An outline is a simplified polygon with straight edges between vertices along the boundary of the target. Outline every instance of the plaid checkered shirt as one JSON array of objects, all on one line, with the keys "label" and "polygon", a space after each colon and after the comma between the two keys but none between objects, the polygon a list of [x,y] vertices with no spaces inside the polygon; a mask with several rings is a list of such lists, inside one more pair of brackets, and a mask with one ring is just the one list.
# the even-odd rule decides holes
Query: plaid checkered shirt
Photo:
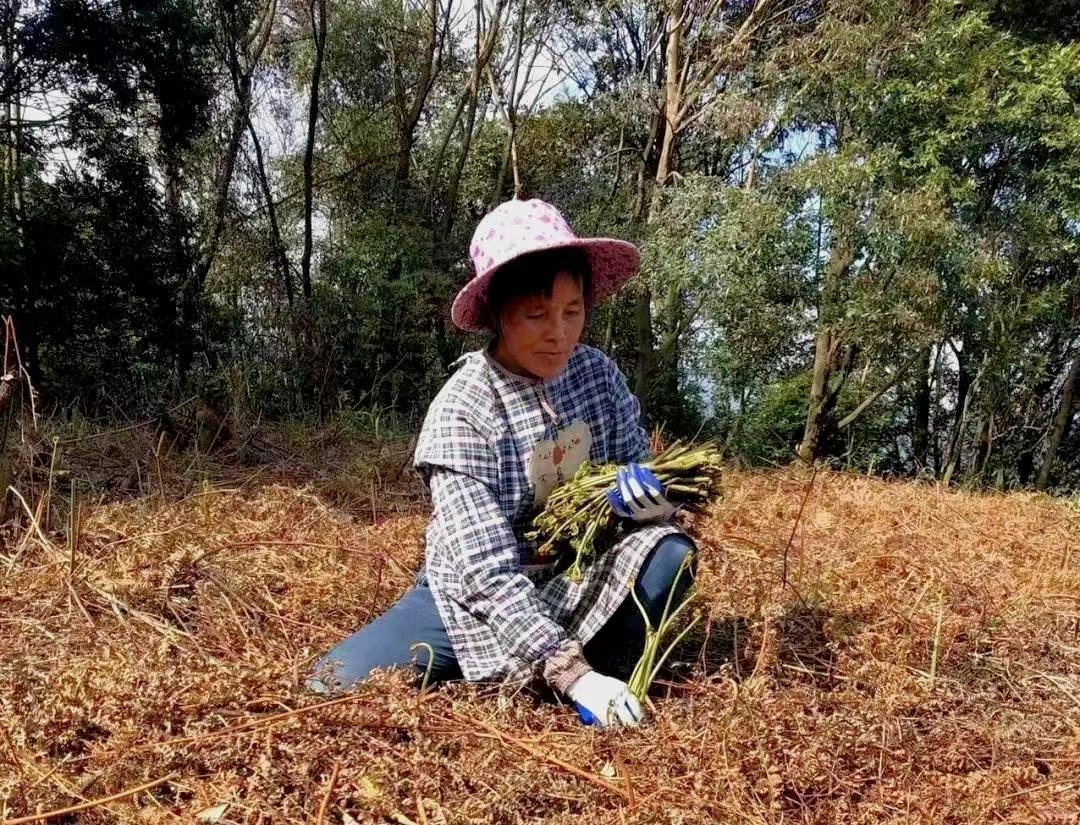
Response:
[{"label": "plaid checkered shirt", "polygon": [[533,447],[576,420],[587,422],[592,438],[589,461],[625,463],[649,458],[648,437],[639,424],[640,406],[615,363],[594,347],[578,345],[564,370],[551,380],[529,379],[506,370],[485,350],[467,353],[451,366],[457,368],[429,406],[414,454],[414,464],[431,490],[433,511],[426,533],[425,566],[417,580],[428,583],[463,673],[468,680],[528,679],[541,673],[543,662],[568,646],[589,641],[627,597],[645,557],[662,537],[680,531],[671,523],[632,525],[585,569],[581,582],[574,582],[534,559],[537,542],[524,539],[534,514],[534,490],[527,471]]}]

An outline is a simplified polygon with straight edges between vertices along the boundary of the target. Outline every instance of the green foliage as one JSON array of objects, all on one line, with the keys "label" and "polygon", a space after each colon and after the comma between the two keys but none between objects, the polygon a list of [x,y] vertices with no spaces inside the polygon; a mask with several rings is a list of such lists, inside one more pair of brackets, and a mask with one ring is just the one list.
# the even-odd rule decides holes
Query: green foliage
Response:
[{"label": "green foliage", "polygon": [[429,268],[426,250],[412,242],[418,228],[388,222],[379,215],[353,225],[324,262],[314,304],[319,339],[333,370],[332,386],[336,388],[338,405],[382,405],[408,411],[422,408],[445,378],[444,358],[430,324],[452,296],[446,289],[445,278]]},{"label": "green foliage", "polygon": [[164,0],[130,6],[75,0],[55,0],[32,7],[27,18],[10,19],[12,40],[22,67],[8,88],[16,101],[28,95],[32,106],[58,110],[54,145],[33,129],[6,133],[3,157],[21,157],[21,164],[6,170],[5,180],[18,182],[5,193],[0,220],[0,257],[11,270],[0,287],[0,304],[14,313],[31,377],[52,404],[78,403],[95,412],[118,413],[116,398],[135,406],[156,407],[168,382],[178,344],[189,345],[207,330],[178,324],[174,298],[187,279],[194,255],[189,243],[193,216],[169,186],[183,175],[183,158],[208,124],[212,95],[211,26],[204,9],[184,0]]},{"label": "green foliage", "polygon": [[[510,87],[519,0],[505,8],[490,67],[470,101],[469,81],[476,56],[471,8],[454,6],[452,23],[441,18],[429,65],[426,4],[327,2],[327,45],[312,140],[311,284],[301,284],[309,92],[316,52],[307,10],[279,9],[269,47],[251,73],[252,109],[242,109],[238,81],[263,7],[252,0],[163,0],[124,6],[92,0],[48,0],[2,20],[19,72],[0,71],[0,92],[20,113],[47,100],[64,105],[53,120],[0,131],[0,306],[14,312],[27,365],[47,401],[114,416],[117,402],[149,410],[191,392],[251,416],[333,415],[366,433],[392,414],[401,426],[421,414],[461,349],[482,343],[452,330],[446,309],[469,273],[466,249],[479,217],[514,191],[513,157],[524,194],[556,202],[580,233],[633,238],[643,249],[643,276],[614,300],[595,308],[587,340],[611,353],[629,376],[647,378],[651,358],[667,365],[648,413],[676,435],[711,429],[752,462],[786,462],[804,434],[817,340],[829,342],[819,456],[842,466],[891,473],[915,471],[915,439],[925,436],[929,471],[975,484],[1029,485],[1046,460],[1060,490],[1079,483],[1080,438],[1073,411],[1054,455],[1044,455],[1068,365],[1080,341],[1080,20],[1073,2],[1025,4],[1009,0],[840,0],[824,4],[782,4],[745,44],[716,63],[711,53],[747,19],[752,3],[710,5],[724,20],[691,15],[686,55],[689,87],[710,64],[716,71],[682,113],[668,178],[658,183],[665,49],[655,47],[667,6],[651,3],[527,5],[519,82],[535,53],[531,87],[514,114],[514,149],[496,89]],[[557,85],[535,106],[529,95]]]},{"label": "green foliage", "polygon": [[41,390],[49,397],[79,388],[74,399],[89,409],[98,409],[112,397],[146,401],[160,394],[168,375],[170,343],[175,333],[171,299],[175,291],[168,220],[147,167],[133,145],[116,142],[94,153],[98,175],[61,173],[54,185],[39,184],[30,193],[24,230],[27,253],[24,274],[37,311],[25,319],[36,340],[41,367]]},{"label": "green foliage", "polygon": [[809,389],[809,376],[804,370],[762,387],[760,399],[737,414],[726,416],[724,436],[728,452],[748,459],[753,462],[774,465],[785,465],[793,459],[795,447],[801,437],[806,415],[806,399]]}]

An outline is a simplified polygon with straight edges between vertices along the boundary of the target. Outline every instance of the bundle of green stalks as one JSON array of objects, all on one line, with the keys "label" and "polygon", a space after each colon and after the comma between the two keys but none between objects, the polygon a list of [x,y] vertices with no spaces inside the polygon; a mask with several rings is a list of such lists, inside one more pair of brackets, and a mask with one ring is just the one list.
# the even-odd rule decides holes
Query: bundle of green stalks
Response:
[{"label": "bundle of green stalks", "polygon": [[643,651],[627,683],[630,691],[640,702],[645,703],[648,692],[659,671],[671,653],[700,620],[701,614],[698,610],[661,653],[661,647],[665,640],[678,625],[679,619],[694,599],[694,590],[692,584],[676,609],[672,610],[672,604],[682,577],[692,567],[692,556],[687,554],[673,582],[666,601],[664,610],[656,626],[653,625],[646,610],[640,601],[632,585],[629,591],[643,619],[646,632]]},{"label": "bundle of green stalks", "polygon": [[[537,553],[541,556],[556,556],[569,551],[574,552],[574,561],[566,573],[571,580],[580,581],[584,566],[594,555],[597,543],[611,540],[618,520],[605,494],[615,485],[617,464],[596,465],[585,462],[573,477],[553,490],[547,500],[543,511],[536,516],[528,537],[540,541]],[[652,471],[664,487],[665,495],[674,506],[693,508],[704,503],[720,494],[721,455],[718,447],[712,442],[696,445],[675,441],[652,460],[641,464]]]}]

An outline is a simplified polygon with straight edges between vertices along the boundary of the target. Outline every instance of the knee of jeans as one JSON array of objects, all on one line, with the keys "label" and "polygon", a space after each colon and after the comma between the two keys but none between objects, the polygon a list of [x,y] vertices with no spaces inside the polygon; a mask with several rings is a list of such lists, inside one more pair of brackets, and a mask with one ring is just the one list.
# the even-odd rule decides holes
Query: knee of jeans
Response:
[{"label": "knee of jeans", "polygon": [[[429,644],[417,644],[412,651],[413,657],[410,663],[390,663],[363,655],[361,651],[351,651],[351,655],[334,656],[339,649],[330,652],[312,668],[303,684],[309,690],[318,694],[331,695],[344,693],[352,690],[372,675],[376,669],[387,670],[400,667],[412,669],[420,678],[429,673],[432,680],[440,681],[453,678],[460,673],[455,660],[447,657]],[[429,652],[435,653],[429,672]]]},{"label": "knee of jeans", "polygon": [[[694,555],[695,545],[689,538],[681,534],[673,534],[662,539],[654,548],[639,576],[636,586],[636,592],[654,620],[658,618],[669,598],[681,599],[691,585],[694,574]],[[689,570],[682,570],[690,558]]]},{"label": "knee of jeans", "polygon": [[665,577],[673,581],[681,568],[688,563],[689,577],[685,571],[680,581],[684,586],[696,571],[697,561],[696,546],[692,539],[683,534],[672,534],[661,539],[654,551],[654,563],[658,563],[667,575]]},{"label": "knee of jeans", "polygon": [[303,682],[303,686],[311,692],[322,695],[330,695],[342,692],[347,686],[338,674],[337,670],[329,667],[324,659],[311,668]]},{"label": "knee of jeans", "polygon": [[353,689],[368,677],[377,665],[360,657],[342,657],[336,648],[321,659],[312,667],[303,683],[307,689],[319,694],[330,695],[345,693]]}]

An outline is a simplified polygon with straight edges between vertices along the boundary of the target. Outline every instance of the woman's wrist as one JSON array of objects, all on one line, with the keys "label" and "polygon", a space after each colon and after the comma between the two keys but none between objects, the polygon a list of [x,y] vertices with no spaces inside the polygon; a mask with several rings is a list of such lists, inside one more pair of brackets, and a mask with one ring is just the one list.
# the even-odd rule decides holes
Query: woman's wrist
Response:
[{"label": "woman's wrist", "polygon": [[579,678],[592,669],[584,657],[581,643],[574,638],[563,643],[557,650],[544,660],[543,667],[543,675],[545,679],[552,688],[563,695],[567,694],[570,688]]}]

